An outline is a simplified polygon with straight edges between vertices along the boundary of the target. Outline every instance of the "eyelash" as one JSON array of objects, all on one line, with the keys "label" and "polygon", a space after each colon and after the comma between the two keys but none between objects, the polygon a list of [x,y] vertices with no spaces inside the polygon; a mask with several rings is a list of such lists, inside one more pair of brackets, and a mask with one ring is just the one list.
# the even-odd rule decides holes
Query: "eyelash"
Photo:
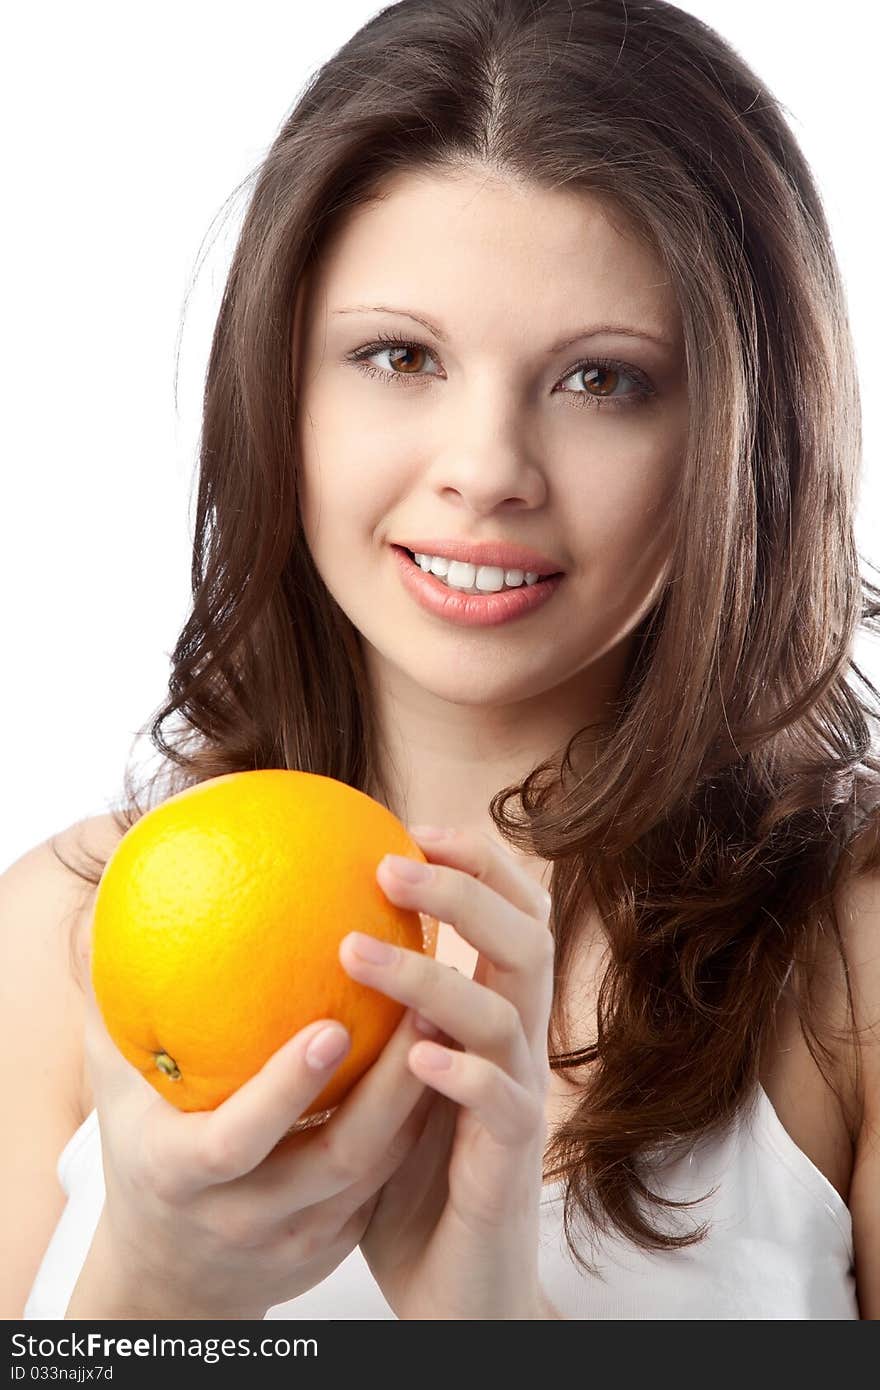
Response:
[{"label": "eyelash", "polygon": [[[560,381],[564,381],[578,372],[590,367],[598,367],[620,371],[631,379],[637,389],[621,398],[591,396],[588,392],[564,391],[562,395],[571,396],[579,407],[596,408],[619,408],[643,404],[656,393],[648,378],[638,369],[616,360],[598,357],[582,359],[564,374]],[[350,361],[366,374],[390,384],[405,383],[410,377],[415,380],[424,379],[421,374],[403,374],[378,368],[363,360],[389,347],[396,346],[425,352],[436,362],[433,352],[422,344],[399,336],[380,333],[374,342],[349,354],[346,360]]]}]

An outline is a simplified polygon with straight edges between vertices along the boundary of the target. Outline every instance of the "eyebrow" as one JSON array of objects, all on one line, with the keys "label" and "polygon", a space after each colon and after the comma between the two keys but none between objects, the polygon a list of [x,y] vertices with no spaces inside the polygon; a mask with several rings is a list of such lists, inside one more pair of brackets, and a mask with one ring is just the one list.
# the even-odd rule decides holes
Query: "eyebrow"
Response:
[{"label": "eyebrow", "polygon": [[[546,351],[548,355],[554,354],[585,338],[603,335],[624,336],[652,341],[671,350],[675,347],[674,343],[660,334],[619,324],[607,323],[584,328],[556,343]],[[367,313],[387,313],[409,318],[419,323],[443,342],[447,342],[447,336],[441,328],[422,315],[410,310],[383,305],[354,305],[333,310],[334,315],[362,312]]]}]

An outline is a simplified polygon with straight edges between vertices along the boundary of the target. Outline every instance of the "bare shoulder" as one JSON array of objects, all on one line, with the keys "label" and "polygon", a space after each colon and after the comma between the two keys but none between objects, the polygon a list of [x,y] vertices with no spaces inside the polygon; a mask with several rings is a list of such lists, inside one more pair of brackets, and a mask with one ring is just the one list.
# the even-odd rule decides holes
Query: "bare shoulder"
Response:
[{"label": "bare shoulder", "polygon": [[83,855],[95,857],[105,863],[122,837],[123,832],[119,827],[115,817],[111,812],[81,819],[49,838],[45,843],[49,846],[53,841],[68,859],[72,854],[78,862]]},{"label": "bare shoulder", "polygon": [[48,838],[40,848],[54,861],[53,872],[57,872],[60,892],[69,894],[70,899],[68,920],[70,927],[71,960],[75,978],[85,966],[97,882],[89,881],[99,877],[123,835],[112,812],[83,819]]},{"label": "bare shoulder", "polygon": [[96,888],[65,865],[65,859],[79,865],[83,845],[101,857],[114,845],[113,818],[101,816],[77,823],[33,846],[4,868],[0,876],[0,1042],[7,1065],[1,1074],[5,1141],[0,1147],[0,1229],[8,1239],[0,1265],[0,1317],[20,1317],[41,1260],[66,1201],[56,1166],[59,1155],[83,1120],[84,993],[75,978],[76,950],[82,939],[80,927]]},{"label": "bare shoulder", "polygon": [[7,899],[12,903],[8,931],[16,937],[9,945],[19,957],[25,957],[35,993],[33,1007],[55,1020],[55,1050],[58,1085],[69,1098],[69,1111],[78,1126],[93,1106],[84,1067],[85,975],[95,895],[100,874],[123,835],[111,813],[84,818],[51,835],[16,860],[3,875]]},{"label": "bare shoulder", "polygon": [[[92,1090],[85,1061],[84,1041],[85,1019],[85,979],[97,884],[79,879],[80,887],[71,922],[70,954],[71,980],[76,993],[73,1009],[76,1017],[77,1111],[80,1124],[87,1117],[94,1105]],[[112,813],[85,818],[69,827],[55,838],[55,845],[63,857],[79,868],[84,862],[93,877],[99,876],[124,834]],[[71,877],[75,876],[74,870],[67,870]]]},{"label": "bare shoulder", "polygon": [[94,894],[96,885],[75,869],[88,863],[83,854],[95,856],[100,860],[98,873],[122,836],[111,813],[83,819],[49,836],[19,856],[1,873],[8,931],[19,934],[17,945],[24,951],[30,942],[37,948],[44,946],[49,954],[61,958],[53,948],[54,942],[69,941],[81,914]]}]

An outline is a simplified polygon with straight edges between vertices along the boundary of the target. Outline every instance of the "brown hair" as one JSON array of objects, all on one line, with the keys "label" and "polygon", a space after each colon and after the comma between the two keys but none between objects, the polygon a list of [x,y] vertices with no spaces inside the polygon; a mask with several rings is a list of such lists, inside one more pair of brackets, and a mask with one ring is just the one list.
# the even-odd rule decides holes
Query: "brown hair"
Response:
[{"label": "brown hair", "polygon": [[[640,1160],[729,1122],[757,1084],[759,1054],[784,988],[793,995],[816,1064],[833,1059],[819,1033],[810,986],[818,945],[831,931],[849,989],[845,949],[831,901],[844,872],[880,866],[880,836],[855,856],[856,832],[877,799],[880,771],[869,724],[878,714],[852,687],[851,674],[877,699],[878,692],[852,659],[859,628],[879,630],[880,589],[861,576],[853,532],[861,443],[859,388],[844,293],[818,191],[778,101],[718,33],[688,13],[654,0],[401,0],[377,13],[310,80],[259,167],[216,322],[205,388],[192,575],[192,608],[173,650],[168,694],[148,730],[166,765],[141,785],[126,767],[124,809],[113,813],[122,832],[168,793],[225,773],[278,766],[330,776],[388,802],[359,636],[318,575],[299,524],[293,312],[306,272],[336,224],[398,171],[482,168],[547,189],[579,187],[610,200],[662,256],[681,306],[687,357],[690,432],[674,509],[675,557],[662,598],[636,631],[633,659],[607,723],[586,726],[523,780],[492,797],[491,817],[511,844],[551,862],[557,989],[550,1034],[555,1068],[587,1062],[580,1105],[548,1147],[549,1177],[566,1177],[565,1233],[575,1259],[592,1270],[571,1241],[573,1212],[648,1249],[693,1244],[708,1228],[677,1235],[653,1229],[640,1205],[677,1206],[649,1189]],[[599,993],[596,1047],[566,1036],[559,1010],[578,929],[592,896],[611,946]],[[586,774],[574,776],[571,754],[582,737],[599,749]],[[97,884],[104,859],[81,876]]]}]

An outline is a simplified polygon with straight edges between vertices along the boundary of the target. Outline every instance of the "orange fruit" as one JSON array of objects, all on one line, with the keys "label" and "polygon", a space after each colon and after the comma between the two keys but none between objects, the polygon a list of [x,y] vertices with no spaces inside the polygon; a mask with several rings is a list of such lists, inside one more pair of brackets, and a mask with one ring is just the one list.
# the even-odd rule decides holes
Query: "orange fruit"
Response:
[{"label": "orange fruit", "polygon": [[351,1037],[350,1051],[304,1116],[336,1106],[375,1060],[403,1016],[406,1006],[349,977],[338,959],[338,943],[353,928],[431,956],[436,950],[438,919],[392,904],[374,877],[379,860],[389,851],[425,862],[424,854],[392,812],[365,794],[327,776],[275,769],[226,774],[184,790],[145,814],[122,838],[106,866],[95,897],[90,966],[95,996],[110,1036],[123,1055],[163,1097],[183,1111],[212,1110],[259,1070],[287,1039],[311,1022],[327,1017],[343,1022]]}]

